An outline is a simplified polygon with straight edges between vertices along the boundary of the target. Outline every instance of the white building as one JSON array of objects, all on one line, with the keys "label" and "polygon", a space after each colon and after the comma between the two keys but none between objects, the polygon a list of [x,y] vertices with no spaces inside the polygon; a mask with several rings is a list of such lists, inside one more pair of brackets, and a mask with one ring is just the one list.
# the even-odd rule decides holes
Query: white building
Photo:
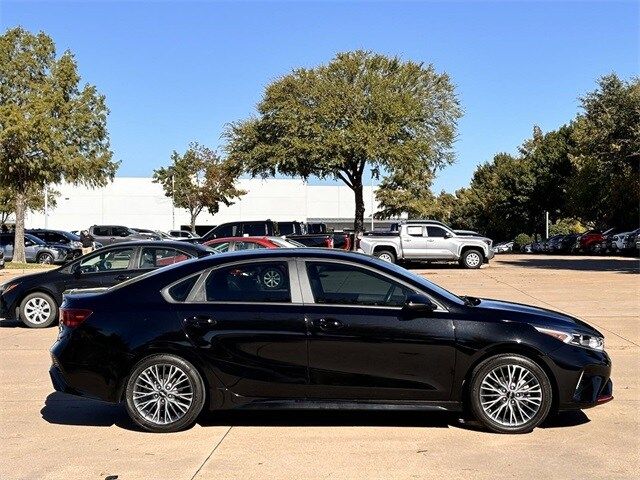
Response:
[{"label": "white building", "polygon": [[[96,224],[113,224],[141,228],[167,230],[190,224],[187,210],[172,208],[172,199],[165,196],[162,187],[150,178],[118,177],[104,188],[93,189],[65,184],[54,187],[60,192],[56,208],[48,208],[48,213],[32,212],[27,215],[26,228],[48,227],[53,229],[78,230]],[[204,211],[198,216],[197,225],[215,225],[230,221],[271,219],[277,221],[291,220],[304,221],[320,221],[327,219],[344,223],[353,221],[355,205],[353,192],[347,187],[340,185],[310,185],[299,179],[241,179],[238,183],[239,187],[249,192],[230,207],[222,205],[215,217]],[[378,208],[372,196],[372,187],[364,186],[365,218]]]}]

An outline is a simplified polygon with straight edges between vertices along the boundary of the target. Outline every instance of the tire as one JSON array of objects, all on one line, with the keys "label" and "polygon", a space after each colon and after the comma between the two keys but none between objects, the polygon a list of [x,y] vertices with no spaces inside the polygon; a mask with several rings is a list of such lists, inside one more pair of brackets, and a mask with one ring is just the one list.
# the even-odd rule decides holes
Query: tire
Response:
[{"label": "tire", "polygon": [[[469,400],[473,414],[480,423],[492,432],[517,434],[529,432],[545,420],[550,411],[552,403],[552,389],[549,379],[540,366],[528,358],[520,355],[504,354],[492,357],[484,361],[474,370],[470,385]],[[516,383],[507,382],[508,377],[512,373]],[[518,389],[517,383],[522,384]]]},{"label": "tire", "polygon": [[126,409],[131,419],[143,429],[152,432],[173,432],[182,430],[192,426],[204,407],[206,396],[205,384],[200,374],[191,363],[175,355],[161,354],[147,357],[142,360],[134,367],[128,380],[125,395]]},{"label": "tire", "polygon": [[468,269],[475,269],[480,268],[483,263],[483,255],[481,251],[474,249],[469,249],[464,251],[460,260],[460,264],[464,267]]},{"label": "tire", "polygon": [[43,253],[38,254],[36,258],[36,262],[40,264],[45,264],[49,265],[54,263],[54,258],[52,254],[47,252],[43,252]]},{"label": "tire", "polygon": [[43,292],[35,292],[26,296],[21,302],[19,308],[19,316],[24,325],[30,328],[45,328],[50,326],[55,323],[58,317],[58,306],[55,300],[49,295]]},{"label": "tire", "polygon": [[396,263],[396,256],[394,252],[390,250],[386,249],[375,251],[374,256],[377,258],[384,261],[394,264]]}]

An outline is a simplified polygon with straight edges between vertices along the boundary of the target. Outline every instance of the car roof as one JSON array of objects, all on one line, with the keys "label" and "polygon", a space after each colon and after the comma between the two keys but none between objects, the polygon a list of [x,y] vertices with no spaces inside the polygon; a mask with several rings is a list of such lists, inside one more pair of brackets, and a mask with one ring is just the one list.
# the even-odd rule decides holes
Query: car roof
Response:
[{"label": "car roof", "polygon": [[134,246],[166,248],[173,247],[171,248],[186,249],[195,249],[210,252],[204,245],[180,241],[168,240],[135,240],[131,241],[115,243],[104,247],[98,250],[107,250],[124,246]]},{"label": "car roof", "polygon": [[218,243],[222,243],[226,241],[260,241],[269,240],[269,237],[265,236],[238,236],[234,237],[222,237],[209,240],[205,243],[213,242]]}]

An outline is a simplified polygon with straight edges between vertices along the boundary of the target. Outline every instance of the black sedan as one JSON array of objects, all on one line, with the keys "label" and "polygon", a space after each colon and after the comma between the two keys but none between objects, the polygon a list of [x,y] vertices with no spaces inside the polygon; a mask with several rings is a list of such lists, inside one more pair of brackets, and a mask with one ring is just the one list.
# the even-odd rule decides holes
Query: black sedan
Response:
[{"label": "black sedan", "polygon": [[544,420],[550,411],[588,408],[612,399],[611,361],[603,349],[603,336],[584,322],[561,313],[513,303],[467,297],[459,297],[402,268],[364,255],[317,249],[264,249],[217,255],[165,268],[99,293],[67,294],[61,309],[61,329],[51,352],[53,363],[50,372],[55,390],[112,402],[124,402],[131,418],[144,429],[160,432],[175,431],[191,425],[203,409],[282,408],[389,408],[460,411],[468,407],[486,427],[496,432],[515,433],[530,431]]},{"label": "black sedan", "polygon": [[81,257],[57,269],[16,278],[0,286],[0,318],[19,319],[28,327],[40,328],[52,325],[58,319],[58,308],[62,301],[63,292],[72,289],[95,288],[107,288],[151,270],[187,259],[208,255],[213,251],[207,247],[170,241],[139,241],[127,243],[121,243]]}]

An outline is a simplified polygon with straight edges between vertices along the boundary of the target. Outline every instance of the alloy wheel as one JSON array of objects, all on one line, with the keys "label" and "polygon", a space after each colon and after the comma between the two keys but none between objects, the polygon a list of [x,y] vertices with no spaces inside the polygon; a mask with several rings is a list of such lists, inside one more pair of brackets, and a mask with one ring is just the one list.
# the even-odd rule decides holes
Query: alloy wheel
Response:
[{"label": "alloy wheel", "polygon": [[475,252],[472,252],[467,255],[465,260],[468,266],[472,268],[476,267],[480,264],[481,260],[480,255]]},{"label": "alloy wheel", "polygon": [[480,389],[480,401],[483,410],[488,417],[502,426],[509,427],[519,427],[526,424],[537,415],[541,408],[543,400],[542,388],[538,379],[530,370],[520,365],[502,365],[491,370],[483,379]]},{"label": "alloy wheel", "polygon": [[51,254],[47,253],[42,253],[38,258],[38,263],[43,264],[49,264],[53,263],[53,257]]},{"label": "alloy wheel", "polygon": [[393,263],[393,259],[392,255],[386,252],[382,252],[384,253],[380,253],[378,256],[379,259],[390,263]]},{"label": "alloy wheel", "polygon": [[27,301],[24,307],[24,315],[29,322],[33,324],[42,324],[47,322],[52,313],[52,308],[48,301],[40,297],[33,297]]},{"label": "alloy wheel", "polygon": [[138,413],[149,422],[158,425],[166,425],[176,422],[184,417],[189,410],[193,401],[194,389],[189,376],[178,366],[170,364],[161,363],[152,365],[141,372],[136,379],[133,389],[133,403]]}]

